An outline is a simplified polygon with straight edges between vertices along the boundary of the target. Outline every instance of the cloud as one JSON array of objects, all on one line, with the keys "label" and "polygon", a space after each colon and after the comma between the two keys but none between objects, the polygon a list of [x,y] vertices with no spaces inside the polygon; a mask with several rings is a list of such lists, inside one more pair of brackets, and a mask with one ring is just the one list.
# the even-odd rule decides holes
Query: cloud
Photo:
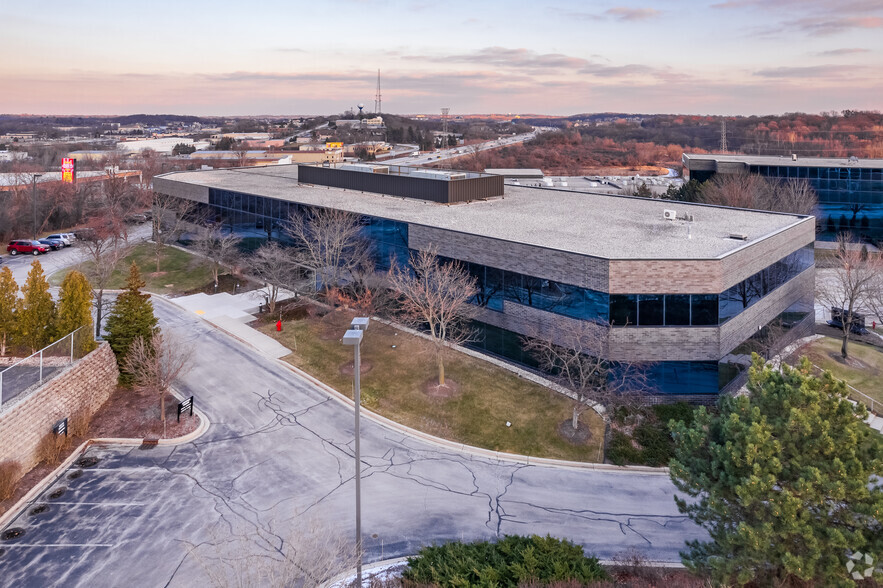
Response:
[{"label": "cloud", "polygon": [[605,11],[604,14],[622,21],[639,21],[646,20],[658,17],[661,13],[657,10],[652,8],[641,8],[615,7]]},{"label": "cloud", "polygon": [[860,16],[835,18],[824,16],[820,17],[809,17],[785,22],[784,25],[815,36],[826,36],[844,32],[853,29],[874,29],[883,28],[883,17],[867,16]]},{"label": "cloud", "polygon": [[[780,36],[785,29],[812,36],[826,36],[838,34],[858,29],[874,29],[883,28],[883,3],[879,0],[845,0],[841,2],[835,2],[831,0],[778,0],[770,2],[769,0],[728,0],[712,5],[713,9],[754,9],[778,14],[781,20],[777,23],[761,29],[760,34],[766,36]],[[799,18],[792,18],[796,14],[806,15]]]},{"label": "cloud", "polygon": [[855,79],[858,74],[865,73],[868,68],[856,65],[848,65],[826,64],[827,65],[787,67],[788,66],[758,70],[753,75],[765,78],[792,79],[842,79],[844,78]]},{"label": "cloud", "polygon": [[279,47],[274,50],[278,52],[289,53],[307,53],[307,51],[303,49],[294,47]]},{"label": "cloud", "polygon": [[828,57],[834,57],[865,53],[869,53],[871,51],[869,49],[861,48],[840,48],[816,53],[815,55],[819,56]]}]

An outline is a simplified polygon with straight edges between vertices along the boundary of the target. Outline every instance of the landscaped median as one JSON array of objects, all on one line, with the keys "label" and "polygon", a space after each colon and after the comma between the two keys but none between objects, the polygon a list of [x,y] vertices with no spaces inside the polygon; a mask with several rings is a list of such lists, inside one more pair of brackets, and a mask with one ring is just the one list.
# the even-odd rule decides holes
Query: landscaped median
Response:
[{"label": "landscaped median", "polygon": [[[513,454],[585,462],[603,461],[604,422],[596,412],[587,409],[580,417],[592,433],[584,443],[573,443],[559,434],[559,427],[570,424],[572,401],[558,393],[493,364],[450,349],[446,359],[446,375],[451,384],[448,393],[439,394],[432,386],[438,376],[431,345],[425,340],[378,321],[372,321],[361,346],[361,398],[364,407],[403,425],[458,443]],[[340,342],[354,314],[340,310],[326,312],[310,305],[309,312],[299,313],[297,320],[284,320],[282,332],[276,332],[275,321],[257,327],[260,331],[275,338],[294,352],[284,360],[352,398],[353,374],[353,350]]]}]

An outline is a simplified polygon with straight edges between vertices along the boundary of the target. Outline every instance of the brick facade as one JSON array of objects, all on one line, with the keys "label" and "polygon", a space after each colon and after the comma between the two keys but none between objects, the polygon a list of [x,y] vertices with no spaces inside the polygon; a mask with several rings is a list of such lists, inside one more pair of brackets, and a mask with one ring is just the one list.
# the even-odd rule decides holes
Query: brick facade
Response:
[{"label": "brick facade", "polygon": [[119,374],[115,357],[107,342],[100,344],[98,348],[79,361],[44,384],[41,388],[11,405],[0,414],[0,461],[10,459],[18,461],[26,471],[36,465],[36,450],[42,437],[51,432],[52,426],[61,419],[70,417],[79,410],[87,410],[91,416],[107,399],[116,388]]}]

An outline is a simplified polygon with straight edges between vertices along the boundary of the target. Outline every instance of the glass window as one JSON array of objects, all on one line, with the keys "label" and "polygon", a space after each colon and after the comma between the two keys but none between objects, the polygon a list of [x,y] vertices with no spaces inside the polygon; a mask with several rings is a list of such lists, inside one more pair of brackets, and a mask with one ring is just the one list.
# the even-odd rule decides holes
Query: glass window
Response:
[{"label": "glass window", "polygon": [[660,326],[664,324],[664,296],[660,294],[645,294],[639,295],[638,302],[638,326]]},{"label": "glass window", "polygon": [[610,294],[610,323],[615,326],[635,325],[637,322],[637,295]]},{"label": "glass window", "polygon": [[690,325],[690,295],[665,295],[665,324],[668,326],[686,326]]},{"label": "glass window", "polygon": [[697,295],[691,295],[691,321],[693,326],[718,325],[718,296],[711,294]]}]

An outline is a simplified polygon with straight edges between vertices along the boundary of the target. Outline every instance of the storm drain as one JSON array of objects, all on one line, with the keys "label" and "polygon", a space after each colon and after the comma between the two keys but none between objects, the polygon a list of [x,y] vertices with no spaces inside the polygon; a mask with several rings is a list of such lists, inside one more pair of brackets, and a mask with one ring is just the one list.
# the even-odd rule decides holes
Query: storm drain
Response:
[{"label": "storm drain", "polygon": [[50,510],[48,505],[44,504],[41,504],[34,507],[29,513],[32,516],[39,515],[47,512]]},{"label": "storm drain", "polygon": [[74,462],[74,466],[81,468],[90,468],[95,466],[99,462],[98,458],[91,456],[84,456]]},{"label": "storm drain", "polygon": [[69,480],[74,480],[79,478],[83,475],[83,471],[81,470],[76,470],[72,472],[67,476]]},{"label": "storm drain", "polygon": [[18,538],[24,535],[25,530],[21,528],[10,528],[3,532],[0,536],[0,540],[6,541],[10,541]]},{"label": "storm drain", "polygon": [[54,500],[59,498],[64,495],[67,489],[66,487],[61,487],[51,492],[48,496],[48,498]]}]

